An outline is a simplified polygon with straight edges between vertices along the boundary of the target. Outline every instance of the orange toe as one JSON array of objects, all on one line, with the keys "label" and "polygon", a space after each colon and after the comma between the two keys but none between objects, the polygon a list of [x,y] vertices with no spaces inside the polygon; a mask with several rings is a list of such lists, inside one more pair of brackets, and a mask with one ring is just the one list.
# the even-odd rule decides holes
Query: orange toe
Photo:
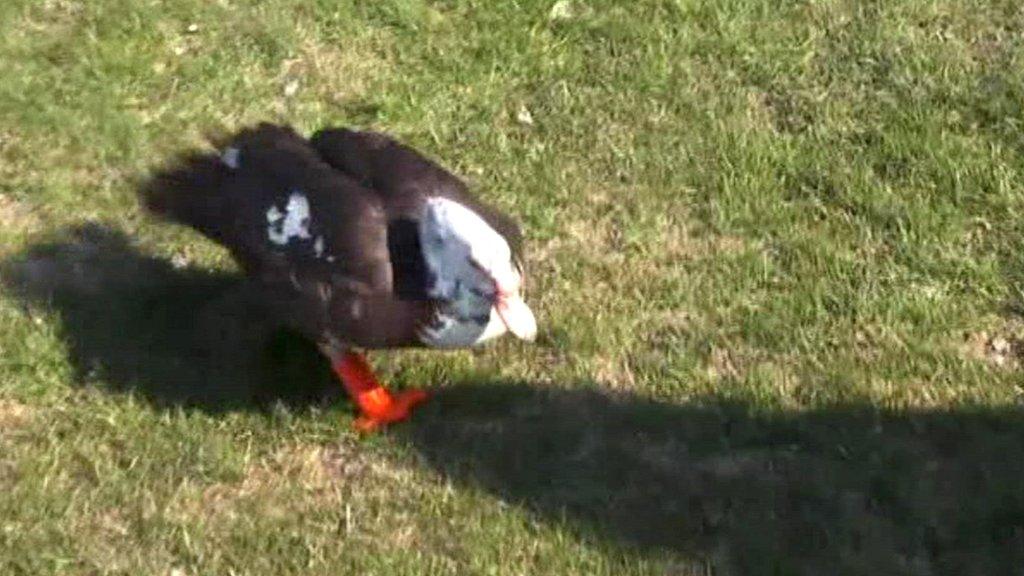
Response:
[{"label": "orange toe", "polygon": [[353,423],[353,428],[358,432],[366,434],[374,432],[384,424],[381,421],[371,417],[365,416],[359,416]]},{"label": "orange toe", "polygon": [[394,394],[395,405],[401,407],[407,415],[409,411],[416,406],[424,402],[428,399],[429,395],[426,391],[417,389],[411,389],[409,390],[404,390]]},{"label": "orange toe", "polygon": [[429,396],[426,391],[413,389],[401,391],[393,394],[388,394],[386,398],[378,397],[375,402],[363,404],[363,413],[354,423],[355,429],[361,432],[371,432],[385,425],[407,419],[413,408],[427,400]]}]

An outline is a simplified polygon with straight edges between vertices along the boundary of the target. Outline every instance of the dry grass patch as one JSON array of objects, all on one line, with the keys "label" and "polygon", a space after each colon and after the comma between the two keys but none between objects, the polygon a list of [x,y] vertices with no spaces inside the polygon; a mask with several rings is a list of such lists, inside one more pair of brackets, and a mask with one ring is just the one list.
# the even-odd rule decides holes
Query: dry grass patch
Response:
[{"label": "dry grass patch", "polygon": [[8,195],[0,193],[0,227],[8,234],[26,234],[38,231],[41,225],[41,220],[36,210],[26,202],[18,200]]},{"label": "dry grass patch", "polygon": [[36,409],[27,405],[13,400],[5,399],[0,399],[0,434],[24,428],[32,423],[36,413]]},{"label": "dry grass patch", "polygon": [[610,389],[624,389],[635,390],[637,386],[637,378],[627,357],[622,356],[597,356],[592,363],[593,370],[592,374],[593,378],[604,387]]},{"label": "dry grass patch", "polygon": [[[632,245],[626,236],[627,216],[613,212],[599,216],[567,219],[561,235],[535,247],[531,247],[530,256],[533,263],[543,265],[552,258],[578,258],[588,263],[598,265],[625,265],[628,272],[640,274],[655,267],[668,267],[670,272],[683,262],[709,258],[734,256],[759,248],[756,244],[739,236],[701,233],[695,234],[692,226],[683,221],[682,217],[670,214],[651,217],[645,228],[645,237],[649,235],[653,241]],[[642,248],[642,253],[636,253],[636,248]]]},{"label": "dry grass patch", "polygon": [[1001,325],[989,330],[984,330],[966,333],[960,348],[962,355],[969,360],[982,362],[990,366],[1004,370],[1018,370],[1024,362],[1024,323],[1017,321],[1006,321]]},{"label": "dry grass patch", "polygon": [[346,439],[327,446],[298,444],[283,447],[270,456],[248,466],[239,481],[221,482],[203,488],[193,485],[184,485],[171,506],[172,516],[183,522],[198,518],[217,521],[236,518],[238,510],[245,510],[247,506],[257,506],[263,515],[289,514],[299,509],[313,511],[327,507],[342,507],[377,499],[385,499],[412,482],[411,471],[366,453],[355,441]]},{"label": "dry grass patch", "polygon": [[[133,537],[130,521],[123,510],[117,508],[98,512],[94,515],[84,515],[73,522],[73,532],[84,536],[75,539],[74,544],[79,560],[99,573],[130,573],[140,562],[138,546]],[[170,559],[166,554],[156,553],[164,563],[169,563]],[[151,550],[148,561],[156,560]]]},{"label": "dry grass patch", "polygon": [[306,92],[306,97],[317,102],[337,106],[343,106],[363,96],[370,88],[374,80],[388,64],[372,47],[366,40],[349,40],[343,47],[308,39],[303,44],[297,57],[283,61],[279,78],[283,94],[287,96],[294,95],[301,91]]}]

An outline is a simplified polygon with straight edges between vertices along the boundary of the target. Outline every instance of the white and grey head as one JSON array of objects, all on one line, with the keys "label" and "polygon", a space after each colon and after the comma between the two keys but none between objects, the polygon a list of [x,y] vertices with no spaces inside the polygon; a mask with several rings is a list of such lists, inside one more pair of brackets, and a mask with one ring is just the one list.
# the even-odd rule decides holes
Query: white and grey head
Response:
[{"label": "white and grey head", "polygon": [[443,332],[435,337],[439,345],[472,345],[509,331],[526,341],[536,337],[537,326],[534,316],[522,297],[522,273],[505,238],[476,213],[460,203],[445,198],[435,197],[427,200],[425,212],[418,228],[424,258],[431,277],[427,292],[430,297],[445,303],[446,317],[440,319],[435,331]]}]

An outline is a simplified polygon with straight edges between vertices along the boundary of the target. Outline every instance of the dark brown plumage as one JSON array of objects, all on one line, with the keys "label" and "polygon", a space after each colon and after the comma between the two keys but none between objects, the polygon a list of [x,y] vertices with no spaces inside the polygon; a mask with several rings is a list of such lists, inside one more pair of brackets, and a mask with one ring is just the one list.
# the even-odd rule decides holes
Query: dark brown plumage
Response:
[{"label": "dark brown plumage", "polygon": [[[313,339],[335,361],[352,347],[371,348],[421,346],[423,327],[437,321],[439,302],[429,296],[435,273],[426,265],[420,241],[419,224],[429,198],[448,198],[469,209],[506,240],[518,267],[522,235],[513,220],[472,196],[460,180],[415,151],[379,133],[334,129],[323,130],[307,140],[290,128],[265,123],[238,133],[221,144],[222,153],[192,153],[155,174],[141,192],[145,206],[162,218],[189,226],[228,248],[263,297],[274,320]],[[478,323],[481,332],[490,316],[458,319]]]}]

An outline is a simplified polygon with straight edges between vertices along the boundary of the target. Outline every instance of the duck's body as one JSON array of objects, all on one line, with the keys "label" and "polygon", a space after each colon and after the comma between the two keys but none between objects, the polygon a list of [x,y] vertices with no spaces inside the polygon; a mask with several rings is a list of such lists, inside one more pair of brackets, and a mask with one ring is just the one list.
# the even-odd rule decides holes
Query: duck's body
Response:
[{"label": "duck's body", "polygon": [[[158,215],[193,227],[228,248],[257,287],[275,320],[313,339],[332,360],[344,382],[363,410],[365,426],[398,419],[408,410],[393,403],[395,414],[374,414],[359,397],[373,388],[378,401],[383,392],[353,348],[435,347],[454,348],[475,345],[511,330],[521,337],[532,338],[536,328],[531,314],[520,296],[519,231],[511,219],[477,201],[458,179],[412,150],[380,134],[339,129],[321,131],[308,141],[289,128],[265,124],[241,132],[224,144],[220,154],[195,154],[156,176],[144,192],[145,203]],[[422,394],[408,394],[395,401],[413,403],[422,400]]]}]

